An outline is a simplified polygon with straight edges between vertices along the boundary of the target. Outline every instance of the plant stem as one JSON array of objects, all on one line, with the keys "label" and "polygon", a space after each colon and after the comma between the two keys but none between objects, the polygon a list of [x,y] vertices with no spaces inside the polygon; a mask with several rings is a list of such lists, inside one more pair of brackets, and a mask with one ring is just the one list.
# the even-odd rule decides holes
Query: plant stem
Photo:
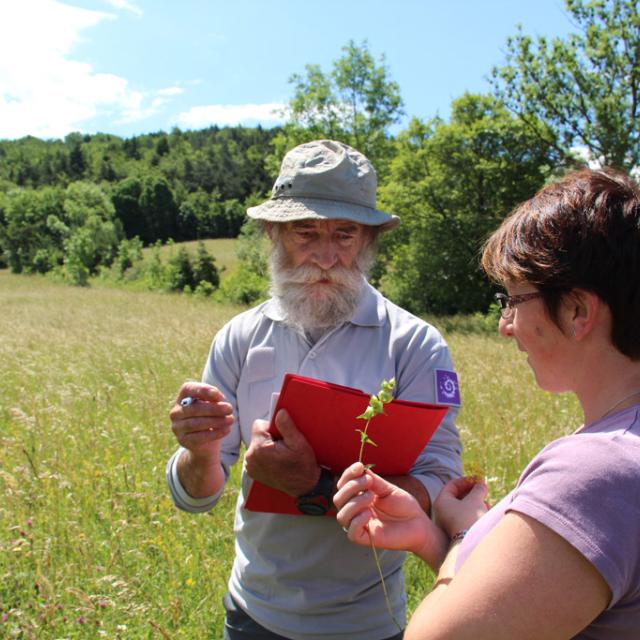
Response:
[{"label": "plant stem", "polygon": [[[376,547],[371,536],[371,534],[367,528],[370,544],[380,579],[384,597],[387,609],[390,616],[400,631],[402,631],[403,627],[399,623],[393,613],[381,565],[379,559]],[[363,437],[361,441],[361,445],[358,458],[358,461],[362,463],[363,459],[364,448],[367,441],[366,437]],[[363,430],[364,436],[366,436],[371,419],[368,419]]]},{"label": "plant stem", "polygon": [[[364,449],[366,442],[366,437],[363,437],[361,440],[361,444],[358,459],[359,463],[363,461],[363,457]],[[363,432],[365,436],[367,435],[367,432],[371,419],[368,419],[364,428]]]},{"label": "plant stem", "polygon": [[389,597],[380,562],[378,557],[377,550],[373,541],[370,533],[367,528],[371,547],[380,578],[384,597],[387,609],[390,616],[400,631],[404,630],[393,613]]}]

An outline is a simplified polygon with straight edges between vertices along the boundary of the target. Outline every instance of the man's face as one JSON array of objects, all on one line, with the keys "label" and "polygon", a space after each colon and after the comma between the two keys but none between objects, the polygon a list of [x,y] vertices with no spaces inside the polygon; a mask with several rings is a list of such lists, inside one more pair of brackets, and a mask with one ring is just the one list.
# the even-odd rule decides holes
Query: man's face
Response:
[{"label": "man's face", "polygon": [[334,327],[349,319],[356,308],[365,280],[365,275],[373,258],[373,248],[369,232],[363,225],[344,220],[304,220],[280,225],[271,235],[275,245],[271,258],[272,283],[271,290],[273,296],[278,299],[285,314],[287,323],[304,331]]},{"label": "man's face", "polygon": [[296,268],[300,266],[314,266],[324,271],[328,271],[337,265],[351,270],[364,245],[366,232],[363,225],[345,220],[302,220],[284,224],[280,234],[283,247],[287,255],[290,268]]}]

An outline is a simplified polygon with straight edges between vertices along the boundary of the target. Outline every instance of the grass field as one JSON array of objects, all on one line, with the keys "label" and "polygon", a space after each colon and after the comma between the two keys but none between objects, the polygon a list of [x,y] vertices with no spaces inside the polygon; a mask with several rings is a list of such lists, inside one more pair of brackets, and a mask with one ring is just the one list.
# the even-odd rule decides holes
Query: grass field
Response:
[{"label": "grass field", "polygon": [[[236,491],[232,487],[212,513],[196,516],[177,511],[170,502],[164,480],[164,466],[175,445],[166,416],[182,380],[199,377],[212,336],[239,309],[185,296],[125,291],[109,288],[72,288],[37,277],[15,276],[0,272],[0,637],[51,639],[76,638],[221,638],[222,608],[220,604],[233,556],[232,522]],[[578,423],[577,407],[571,398],[552,396],[537,390],[522,355],[509,343],[496,337],[452,331],[445,333],[460,375],[464,406],[459,418],[468,471],[487,474],[494,502],[514,484],[522,467],[548,439],[571,431]],[[410,558],[405,566],[411,611],[430,585],[431,576],[422,564]]]},{"label": "grass field", "polygon": [[[206,249],[215,259],[216,268],[221,269],[224,275],[229,275],[237,268],[238,262],[235,251],[236,243],[236,239],[232,238],[217,238],[203,240]],[[190,254],[194,255],[197,249],[198,241],[191,241],[174,245],[175,247],[180,246],[184,246]],[[175,250],[172,246],[167,244],[162,246],[160,250],[160,255],[163,261],[167,259],[171,252]],[[146,259],[150,256],[152,249],[148,247],[143,250],[143,255]]]}]

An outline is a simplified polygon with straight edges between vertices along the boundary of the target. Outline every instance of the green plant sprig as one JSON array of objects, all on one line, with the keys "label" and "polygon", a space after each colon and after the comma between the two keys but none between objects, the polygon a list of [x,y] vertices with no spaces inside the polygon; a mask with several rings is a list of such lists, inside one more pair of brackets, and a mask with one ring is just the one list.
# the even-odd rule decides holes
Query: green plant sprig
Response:
[{"label": "green plant sprig", "polygon": [[[367,421],[363,430],[355,429],[360,435],[361,444],[358,459],[359,462],[363,462],[364,447],[368,444],[378,446],[368,435],[368,431],[371,420],[377,415],[384,414],[384,405],[393,400],[393,391],[396,384],[395,377],[388,380],[383,380],[381,384],[381,389],[378,394],[370,397],[369,403],[366,409],[361,415],[357,416],[357,419],[362,419]],[[368,469],[374,465],[364,465]]]},{"label": "green plant sprig", "polygon": [[[381,389],[378,394],[371,396],[367,407],[363,413],[356,418],[366,420],[364,429],[356,429],[356,432],[360,433],[360,447],[358,461],[363,463],[364,449],[366,445],[379,446],[369,437],[368,432],[371,421],[374,417],[381,414],[385,414],[384,405],[390,402],[393,398],[393,393],[396,384],[395,377],[388,380],[383,380],[381,384]],[[394,616],[389,597],[382,569],[377,552],[376,548],[370,533],[367,528],[371,547],[376,565],[379,574],[386,605],[390,616],[400,631],[402,631],[402,627]],[[373,468],[373,464],[365,464],[365,469]]]}]

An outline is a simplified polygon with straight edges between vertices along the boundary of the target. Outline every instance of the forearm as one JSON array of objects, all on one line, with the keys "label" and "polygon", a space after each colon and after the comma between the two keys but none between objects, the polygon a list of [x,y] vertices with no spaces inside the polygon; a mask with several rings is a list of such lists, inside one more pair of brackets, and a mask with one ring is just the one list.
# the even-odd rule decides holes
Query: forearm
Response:
[{"label": "forearm", "polygon": [[414,612],[405,632],[404,640],[421,640],[424,636],[424,630],[434,618],[434,612],[438,613],[438,603],[446,592],[455,574],[455,566],[459,547],[459,543],[455,542],[449,547],[443,562],[439,570],[431,591],[419,605]]}]

